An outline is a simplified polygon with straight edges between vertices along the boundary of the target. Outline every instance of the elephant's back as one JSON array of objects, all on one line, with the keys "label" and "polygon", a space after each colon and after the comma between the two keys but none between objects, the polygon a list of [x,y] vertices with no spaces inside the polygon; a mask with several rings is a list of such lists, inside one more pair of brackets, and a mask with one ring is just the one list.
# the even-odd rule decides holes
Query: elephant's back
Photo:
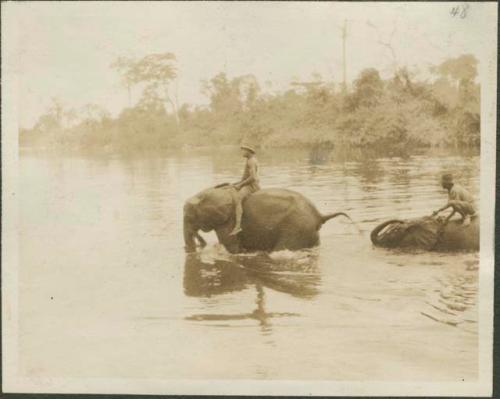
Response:
[{"label": "elephant's back", "polygon": [[302,196],[303,198],[303,195],[295,191],[288,189],[273,187],[269,188],[265,188],[258,191],[253,194],[253,196],[268,196],[279,197]]},{"label": "elephant's back", "polygon": [[248,199],[252,198],[257,201],[269,201],[288,202],[303,203],[315,209],[315,205],[302,194],[298,192],[292,190],[280,188],[265,188],[267,189],[262,189],[252,194]]},{"label": "elephant's back", "polygon": [[258,191],[249,196],[246,202],[249,208],[257,208],[263,210],[279,212],[296,210],[299,211],[306,211],[314,213],[314,215],[320,217],[319,212],[311,201],[301,194],[293,190],[278,188],[266,188]]},{"label": "elephant's back", "polygon": [[479,215],[471,218],[471,222],[468,226],[464,226],[460,220],[452,220],[445,226],[439,246],[449,250],[479,250],[480,240],[480,236]]},{"label": "elephant's back", "polygon": [[321,217],[314,205],[301,194],[287,189],[270,188],[261,190],[248,197],[244,204],[244,215],[247,215],[252,220],[254,225],[264,225],[267,230],[270,230],[287,220],[292,219],[294,222],[301,223],[305,226],[311,225],[315,229]]}]

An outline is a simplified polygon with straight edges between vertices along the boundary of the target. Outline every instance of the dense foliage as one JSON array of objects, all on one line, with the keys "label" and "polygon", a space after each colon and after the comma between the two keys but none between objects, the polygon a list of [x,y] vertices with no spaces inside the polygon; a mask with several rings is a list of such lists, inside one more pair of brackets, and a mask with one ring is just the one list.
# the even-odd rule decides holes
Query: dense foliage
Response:
[{"label": "dense foliage", "polygon": [[253,74],[230,78],[223,72],[202,83],[201,91],[209,101],[209,106],[178,105],[177,96],[171,91],[176,77],[175,56],[169,53],[146,56],[139,60],[119,59],[111,66],[119,72],[125,89],[138,88],[142,94],[137,102],[124,109],[114,118],[101,106],[89,105],[78,111],[65,109],[57,100],[38,120],[33,129],[23,129],[20,133],[21,144],[48,147],[107,149],[129,151],[175,147],[185,145],[231,145],[246,140],[265,147],[282,146],[337,146],[384,148],[411,145],[417,147],[478,147],[480,139],[480,89],[475,80],[477,75],[477,61],[472,55],[464,55],[431,68],[427,80],[419,79],[406,68],[399,68],[390,79],[383,80],[374,68],[364,69],[348,89],[317,76],[312,81],[293,82],[287,91],[275,93],[263,91]]}]

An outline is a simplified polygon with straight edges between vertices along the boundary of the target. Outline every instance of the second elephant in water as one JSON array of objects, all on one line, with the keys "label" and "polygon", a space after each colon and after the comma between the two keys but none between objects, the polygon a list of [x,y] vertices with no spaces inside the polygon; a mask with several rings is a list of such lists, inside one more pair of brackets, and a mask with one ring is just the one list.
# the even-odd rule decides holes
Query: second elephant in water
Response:
[{"label": "second elephant in water", "polygon": [[197,234],[200,229],[205,232],[215,231],[219,241],[231,253],[260,250],[265,251],[273,251],[287,249],[294,250],[313,247],[319,244],[319,230],[326,221],[341,215],[348,217],[345,213],[340,212],[326,215],[321,214],[311,202],[301,194],[290,190],[273,188],[261,190],[249,196],[243,204],[242,232],[235,236],[229,234],[234,226],[234,188],[228,186],[216,188],[210,188],[201,192],[187,201],[184,207],[184,238],[186,252],[195,251],[195,238],[203,245],[205,241]]},{"label": "second elephant in water", "polygon": [[458,220],[450,220],[447,224],[441,218],[429,217],[402,220],[396,219],[386,221],[378,225],[371,233],[371,241],[377,246],[388,248],[422,249],[440,251],[457,251],[461,250],[474,251],[479,250],[479,215],[472,217],[470,225],[465,226]]}]

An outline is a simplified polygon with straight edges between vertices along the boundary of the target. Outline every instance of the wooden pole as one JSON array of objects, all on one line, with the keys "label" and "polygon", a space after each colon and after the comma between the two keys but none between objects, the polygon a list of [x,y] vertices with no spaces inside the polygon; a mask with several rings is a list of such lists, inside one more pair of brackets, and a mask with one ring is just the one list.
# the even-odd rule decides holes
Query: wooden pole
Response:
[{"label": "wooden pole", "polygon": [[347,88],[346,77],[346,48],[347,28],[347,20],[345,20],[344,23],[342,30],[342,52],[343,72],[343,88],[344,92],[345,92]]}]

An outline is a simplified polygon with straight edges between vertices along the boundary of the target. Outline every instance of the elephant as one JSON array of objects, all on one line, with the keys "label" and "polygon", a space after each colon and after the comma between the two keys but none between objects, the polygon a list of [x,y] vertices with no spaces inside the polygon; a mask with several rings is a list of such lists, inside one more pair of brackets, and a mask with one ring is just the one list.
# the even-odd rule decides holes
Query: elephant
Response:
[{"label": "elephant", "polygon": [[471,224],[465,227],[460,220],[451,220],[445,223],[443,218],[439,217],[427,216],[419,218],[402,220],[394,219],[386,221],[378,225],[371,233],[371,240],[373,244],[380,247],[391,248],[420,249],[435,251],[475,251],[479,250],[479,215],[476,215],[471,218]]},{"label": "elephant", "polygon": [[207,245],[205,241],[198,233],[199,229],[205,232],[214,230],[220,243],[231,253],[262,251],[270,252],[287,249],[294,250],[313,247],[319,245],[319,230],[324,223],[338,216],[343,216],[350,219],[348,215],[342,212],[323,215],[317,209],[309,200],[299,193],[288,189],[273,188],[263,189],[248,196],[243,203],[242,232],[235,236],[228,234],[232,231],[235,222],[234,211],[236,190],[230,185],[221,185],[204,190],[186,201],[184,208],[183,230],[186,252],[192,252],[196,250],[195,238],[201,246]]}]

